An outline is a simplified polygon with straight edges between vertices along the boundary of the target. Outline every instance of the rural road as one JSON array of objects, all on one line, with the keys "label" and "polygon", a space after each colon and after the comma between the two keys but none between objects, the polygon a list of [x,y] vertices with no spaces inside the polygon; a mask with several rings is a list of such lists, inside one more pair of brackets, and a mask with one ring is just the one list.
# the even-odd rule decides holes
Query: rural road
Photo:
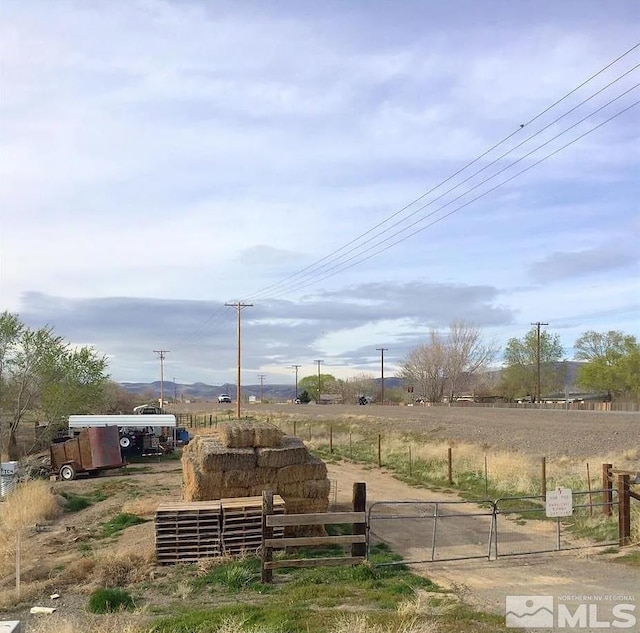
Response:
[{"label": "rural road", "polygon": [[[479,559],[436,562],[411,565],[415,572],[427,576],[442,587],[451,589],[466,602],[487,611],[504,614],[506,596],[554,596],[555,604],[564,603],[572,614],[578,609],[584,608],[587,622],[576,622],[585,625],[574,629],[581,631],[602,631],[599,622],[621,624],[612,613],[613,606],[623,600],[634,605],[638,623],[622,630],[640,631],[640,588],[639,568],[611,562],[611,556],[602,554],[602,547],[556,553],[501,558],[491,561]],[[337,503],[342,506],[351,504],[353,482],[366,481],[368,502],[410,500],[420,501],[455,500],[455,496],[410,487],[382,470],[342,462],[328,465],[329,477],[337,482]],[[404,519],[399,521],[372,521],[372,536],[387,543],[406,560],[426,560],[431,556],[431,521],[427,530],[415,521]],[[465,517],[462,532],[456,533],[457,526],[449,525],[441,548],[447,552],[447,543],[465,539],[474,553],[486,551],[486,517]],[[516,525],[511,528],[523,538],[539,539],[542,525],[542,539],[552,523],[532,521],[521,527]],[[589,627],[587,607],[581,607],[582,603],[597,604]],[[531,629],[527,631],[549,631],[549,628]],[[463,550],[454,550],[456,556]]]}]

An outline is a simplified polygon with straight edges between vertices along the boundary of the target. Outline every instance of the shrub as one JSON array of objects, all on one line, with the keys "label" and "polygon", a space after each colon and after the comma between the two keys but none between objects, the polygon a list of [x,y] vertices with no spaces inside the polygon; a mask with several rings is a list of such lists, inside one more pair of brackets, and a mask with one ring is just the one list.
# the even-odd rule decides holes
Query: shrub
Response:
[{"label": "shrub", "polygon": [[88,608],[90,612],[99,614],[110,613],[126,610],[132,610],[135,606],[132,596],[127,592],[121,589],[99,588],[92,593],[89,600]]}]

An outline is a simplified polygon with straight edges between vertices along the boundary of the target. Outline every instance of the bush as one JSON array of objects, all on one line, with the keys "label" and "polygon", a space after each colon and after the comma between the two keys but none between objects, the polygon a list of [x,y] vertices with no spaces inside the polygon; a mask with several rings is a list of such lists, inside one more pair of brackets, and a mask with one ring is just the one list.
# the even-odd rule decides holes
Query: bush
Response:
[{"label": "bush", "polygon": [[90,596],[88,608],[90,612],[100,614],[111,613],[126,610],[132,610],[135,606],[132,596],[127,592],[121,589],[115,589],[101,588],[94,591]]}]

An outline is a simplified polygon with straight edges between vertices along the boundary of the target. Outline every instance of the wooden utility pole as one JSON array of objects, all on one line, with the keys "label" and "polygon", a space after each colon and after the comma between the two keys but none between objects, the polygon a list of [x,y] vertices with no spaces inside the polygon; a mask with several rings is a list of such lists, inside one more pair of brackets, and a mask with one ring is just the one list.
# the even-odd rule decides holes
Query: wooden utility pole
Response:
[{"label": "wooden utility pole", "polygon": [[537,330],[536,360],[537,370],[537,387],[536,402],[540,405],[541,395],[541,326],[547,326],[550,324],[541,322],[532,323],[530,324],[536,326]]},{"label": "wooden utility pole", "polygon": [[384,405],[385,401],[385,395],[384,372],[384,352],[389,350],[387,348],[376,348],[376,350],[381,352],[381,404]]},{"label": "wooden utility pole", "polygon": [[298,397],[298,370],[301,366],[302,365],[295,364],[291,366],[295,371],[295,398],[297,401]]},{"label": "wooden utility pole", "polygon": [[321,360],[314,360],[315,363],[317,363],[318,369],[317,393],[317,402],[315,403],[319,404],[320,402],[321,380],[321,372],[320,368],[321,364],[325,361]]},{"label": "wooden utility pole", "polygon": [[236,308],[237,312],[237,378],[236,401],[236,415],[237,419],[240,419],[241,409],[241,333],[241,310],[246,307],[253,307],[253,304],[238,301],[234,302],[225,303],[225,306]]},{"label": "wooden utility pole", "polygon": [[166,353],[170,353],[170,350],[154,350],[154,354],[155,353],[159,355],[160,363],[160,409],[163,410],[164,404],[164,361]]},{"label": "wooden utility pole", "polygon": [[259,374],[260,384],[260,401],[261,405],[263,403],[263,399],[264,381],[266,377],[266,374]]}]

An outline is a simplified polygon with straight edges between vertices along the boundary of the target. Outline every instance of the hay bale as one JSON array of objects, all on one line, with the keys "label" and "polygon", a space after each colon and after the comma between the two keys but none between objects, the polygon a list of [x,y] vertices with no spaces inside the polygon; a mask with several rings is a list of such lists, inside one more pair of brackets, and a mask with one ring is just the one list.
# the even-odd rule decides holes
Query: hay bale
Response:
[{"label": "hay bale", "polygon": [[256,456],[253,448],[226,448],[217,438],[196,436],[184,449],[182,459],[194,459],[201,470],[208,471],[251,470],[256,468]]},{"label": "hay bale", "polygon": [[315,499],[328,498],[330,492],[331,482],[327,479],[320,479],[316,480],[311,480],[279,484],[278,488],[279,494],[285,498],[296,498]]},{"label": "hay bale", "polygon": [[258,467],[271,468],[281,468],[289,466],[303,464],[309,460],[309,451],[301,440],[294,437],[284,436],[282,446],[270,448],[257,448],[256,451]]},{"label": "hay bale", "polygon": [[259,423],[254,428],[254,442],[253,446],[258,448],[263,447],[278,447],[282,446],[285,436],[281,429],[270,423]]},{"label": "hay bale", "polygon": [[[221,487],[228,488],[250,488],[259,483],[256,476],[258,472],[258,468],[253,470],[231,470],[223,472],[220,482]],[[226,495],[229,496],[237,496],[235,495]]]},{"label": "hay bale", "polygon": [[221,425],[219,429],[219,434],[222,444],[229,448],[281,447],[284,434],[278,427],[269,423],[228,422]]},{"label": "hay bale", "polygon": [[327,477],[327,469],[325,463],[320,459],[314,456],[309,455],[305,463],[283,467],[277,470],[277,483],[282,484],[293,483],[308,480],[319,480]]},{"label": "hay bale", "polygon": [[329,505],[328,499],[311,499],[296,497],[283,497],[285,500],[285,514],[297,514],[316,513],[327,512]]}]

